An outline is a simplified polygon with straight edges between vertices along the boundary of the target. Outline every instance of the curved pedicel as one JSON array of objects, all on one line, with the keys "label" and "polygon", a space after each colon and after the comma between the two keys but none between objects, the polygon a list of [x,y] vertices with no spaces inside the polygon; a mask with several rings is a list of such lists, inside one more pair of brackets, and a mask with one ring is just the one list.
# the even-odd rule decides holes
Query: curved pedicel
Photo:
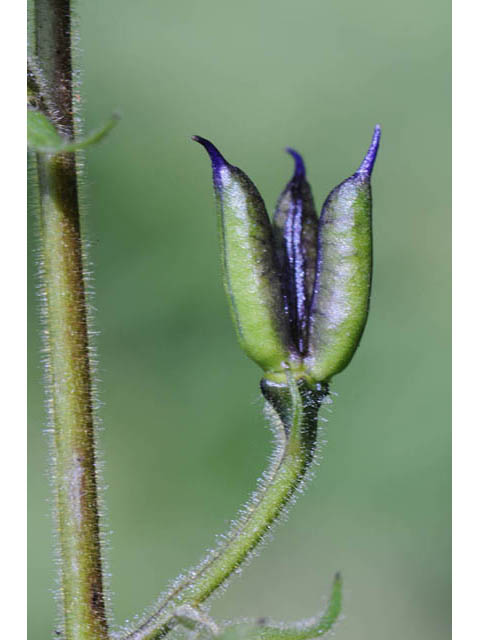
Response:
[{"label": "curved pedicel", "polygon": [[123,636],[123,640],[160,640],[179,622],[177,612],[185,606],[198,607],[235,572],[259,545],[283,512],[303,480],[315,453],[317,438],[317,418],[319,409],[328,391],[327,385],[318,385],[314,389],[303,380],[294,380],[292,375],[287,372],[288,384],[277,384],[265,379],[261,381],[261,389],[266,401],[266,409],[277,444],[269,469],[264,473],[257,489],[242,510],[228,533],[222,537],[218,547],[208,554],[201,563],[173,584],[172,588],[162,597],[136,628]]}]

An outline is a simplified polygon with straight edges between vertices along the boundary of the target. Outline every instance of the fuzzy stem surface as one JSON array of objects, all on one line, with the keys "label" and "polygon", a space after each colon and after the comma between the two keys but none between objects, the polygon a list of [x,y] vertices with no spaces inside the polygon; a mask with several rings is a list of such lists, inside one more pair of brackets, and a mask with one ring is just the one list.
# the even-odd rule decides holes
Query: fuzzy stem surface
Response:
[{"label": "fuzzy stem surface", "polygon": [[[60,572],[60,589],[62,624],[61,635],[66,640],[107,640],[108,634],[104,596],[97,491],[94,420],[92,402],[92,388],[83,264],[82,240],[79,213],[77,169],[75,155],[71,153],[52,155],[40,153],[36,156],[40,203],[40,226],[47,356],[47,393],[53,437],[55,505]],[[50,114],[58,131],[74,140],[74,120],[72,96],[71,9],[69,0],[35,0],[35,24],[36,56],[44,76],[48,100],[55,113]]]},{"label": "fuzzy stem surface", "polygon": [[177,624],[176,610],[185,605],[198,607],[232,575],[250,555],[277,519],[303,479],[314,454],[317,429],[317,415],[323,395],[308,389],[306,385],[290,380],[288,387],[279,389],[262,387],[279,444],[277,453],[258,490],[244,508],[237,522],[225,537],[224,542],[197,567],[175,585],[157,605],[154,611],[134,630],[124,636],[122,640],[160,640]]}]

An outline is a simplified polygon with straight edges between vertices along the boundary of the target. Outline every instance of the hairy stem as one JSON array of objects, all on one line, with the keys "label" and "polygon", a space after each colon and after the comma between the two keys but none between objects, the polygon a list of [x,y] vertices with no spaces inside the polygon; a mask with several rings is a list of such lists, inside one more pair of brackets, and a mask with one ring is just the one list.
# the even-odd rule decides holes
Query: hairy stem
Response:
[{"label": "hairy stem", "polygon": [[175,585],[157,605],[152,613],[134,630],[124,636],[124,640],[157,640],[165,636],[177,623],[176,611],[184,605],[199,606],[233,574],[261,541],[276,520],[302,480],[314,454],[316,439],[318,409],[325,392],[311,391],[303,381],[296,383],[292,378],[287,388],[262,382],[262,388],[279,442],[279,449],[258,490],[244,508],[238,520],[219,547],[205,558],[203,562]]},{"label": "hairy stem", "polygon": [[[67,640],[102,640],[108,638],[102,573],[95,457],[95,439],[86,304],[83,270],[82,242],[79,215],[77,172],[75,155],[71,153],[52,155],[38,153],[37,163],[40,203],[40,230],[42,246],[42,266],[48,359],[47,392],[52,426],[55,470],[54,479],[59,550],[63,636]],[[48,101],[53,109],[54,124],[64,136],[74,140],[74,122],[72,98],[71,15],[70,0],[35,0],[35,31],[37,60],[42,69]]]}]

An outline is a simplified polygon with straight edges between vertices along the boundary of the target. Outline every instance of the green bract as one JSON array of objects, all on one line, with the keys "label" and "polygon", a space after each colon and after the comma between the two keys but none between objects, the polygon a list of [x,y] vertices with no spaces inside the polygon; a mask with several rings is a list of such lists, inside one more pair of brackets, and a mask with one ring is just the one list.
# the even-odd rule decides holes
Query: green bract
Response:
[{"label": "green bract", "polygon": [[328,381],[349,363],[359,343],[368,315],[372,267],[372,240],[370,180],[380,140],[380,128],[377,124],[368,151],[359,169],[330,193],[318,219],[301,155],[288,148],[295,161],[294,175],[279,198],[272,225],[268,217],[264,203],[254,184],[240,169],[229,164],[211,142],[199,137],[193,137],[205,147],[212,161],[213,179],[218,208],[225,285],[240,342],[246,353],[264,369],[267,379],[284,384],[286,368],[298,378],[304,378],[313,385]]}]

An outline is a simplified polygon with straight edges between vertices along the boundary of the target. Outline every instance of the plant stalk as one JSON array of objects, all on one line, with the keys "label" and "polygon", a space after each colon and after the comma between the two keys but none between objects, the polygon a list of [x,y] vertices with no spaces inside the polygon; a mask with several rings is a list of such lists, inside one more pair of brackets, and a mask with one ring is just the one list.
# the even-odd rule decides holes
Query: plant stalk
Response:
[{"label": "plant stalk", "polygon": [[[40,200],[40,223],[47,357],[47,392],[53,437],[55,503],[60,575],[62,637],[66,640],[106,640],[108,636],[104,597],[97,489],[94,416],[92,402],[92,382],[90,362],[82,245],[79,212],[77,170],[75,156],[72,152],[53,155],[38,153],[36,157]],[[35,15],[36,56],[43,73],[48,102],[54,112],[50,114],[59,132],[74,141],[74,117],[72,95],[71,12],[70,0],[35,0]]]},{"label": "plant stalk", "polygon": [[151,614],[135,629],[123,636],[123,640],[160,640],[178,623],[176,612],[185,605],[197,607],[207,600],[242,564],[251,554],[271,528],[302,481],[314,455],[316,444],[318,410],[327,391],[311,391],[303,381],[296,382],[291,378],[288,387],[267,386],[266,380],[262,381],[262,390],[267,401],[267,408],[278,443],[278,448],[271,465],[258,490],[242,510],[239,518],[218,548],[206,557],[203,562],[180,581],[159,601]]}]

